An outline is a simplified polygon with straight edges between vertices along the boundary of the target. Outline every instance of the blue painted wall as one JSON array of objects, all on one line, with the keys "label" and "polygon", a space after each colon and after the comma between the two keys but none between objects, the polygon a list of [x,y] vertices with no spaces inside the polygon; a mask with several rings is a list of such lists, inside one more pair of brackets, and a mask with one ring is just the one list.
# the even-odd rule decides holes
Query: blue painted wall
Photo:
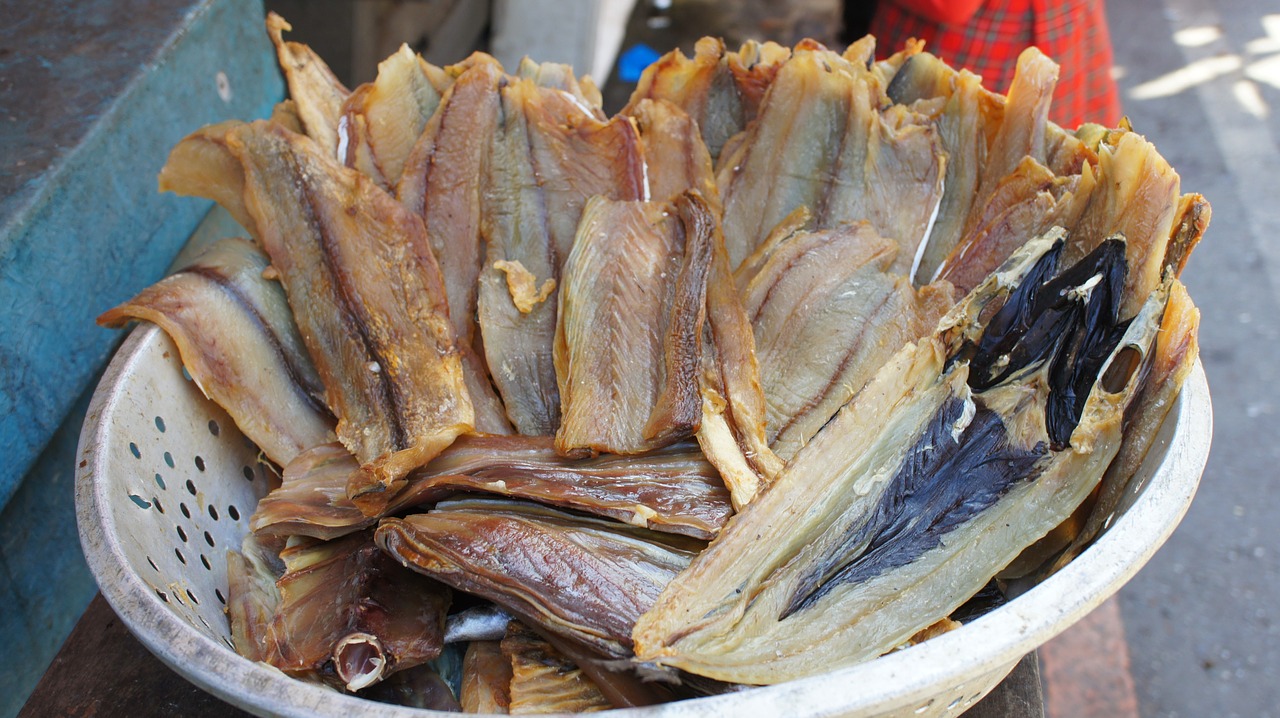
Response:
[{"label": "blue painted wall", "polygon": [[[96,590],[81,553],[74,517],[73,477],[79,428],[97,377],[124,333],[96,327],[95,316],[160,278],[209,210],[210,203],[156,192],[156,176],[173,144],[202,125],[231,118],[263,118],[285,92],[264,30],[262,0],[60,0],[49,3],[20,3],[19,18],[7,14],[0,30],[0,85],[0,312],[0,457],[0,569],[0,642],[12,649],[0,653],[0,718],[16,714]],[[237,233],[232,224],[217,216],[204,232]]]},{"label": "blue painted wall", "polygon": [[[0,325],[0,457],[0,508],[5,506],[37,456],[109,354],[117,337],[93,325],[96,316],[158,278],[211,205],[156,192],[156,175],[173,144],[201,125],[226,119],[265,117],[284,91],[263,26],[261,0],[206,0],[180,3],[151,0],[63,0],[51,3],[23,3],[22,17],[0,24],[0,41],[9,52],[0,58],[0,108],[0,181],[0,305],[6,313]],[[219,73],[226,79],[219,92]]]}]

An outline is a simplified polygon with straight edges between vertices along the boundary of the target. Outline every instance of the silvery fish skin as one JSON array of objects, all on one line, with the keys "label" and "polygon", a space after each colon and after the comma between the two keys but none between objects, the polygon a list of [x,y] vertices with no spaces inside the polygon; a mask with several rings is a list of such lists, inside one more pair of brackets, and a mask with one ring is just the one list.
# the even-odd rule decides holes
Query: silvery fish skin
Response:
[{"label": "silvery fish skin", "polygon": [[392,190],[399,181],[409,155],[427,123],[434,114],[445,91],[452,85],[454,78],[445,71],[426,62],[403,44],[397,52],[379,64],[376,80],[357,87],[343,103],[337,129],[336,157],[344,164],[361,171],[385,189]]},{"label": "silvery fish skin", "polygon": [[700,424],[701,402],[699,391],[701,341],[706,317],[706,286],[712,251],[714,220],[706,203],[695,196],[682,196],[674,205],[663,202],[622,202],[593,197],[584,209],[574,246],[565,264],[560,290],[554,354],[562,411],[561,423],[556,435],[556,448],[568,456],[579,450],[620,454],[640,454],[693,436]]},{"label": "silvery fish skin", "polygon": [[173,338],[189,374],[204,394],[227,411],[241,431],[274,462],[284,467],[307,448],[333,440],[334,418],[323,402],[323,387],[304,346],[280,284],[262,277],[269,264],[266,256],[245,239],[224,239],[207,248],[193,263],[148,288],[133,299],[99,316],[100,325],[118,327],[135,318],[156,323]]},{"label": "silvery fish skin", "polygon": [[717,179],[724,207],[723,226],[732,267],[736,268],[762,243],[772,228],[799,206],[809,207],[816,229],[830,228],[847,221],[868,220],[882,236],[897,240],[901,249],[893,271],[909,275],[919,247],[925,241],[942,196],[946,159],[932,121],[903,105],[887,105],[882,74],[823,49],[798,49],[778,71],[760,107],[760,113],[731,162],[722,162]]},{"label": "silvery fish skin", "polygon": [[284,467],[282,485],[262,499],[250,520],[250,528],[257,533],[286,536],[299,535],[328,540],[372,526],[380,518],[434,502],[460,492],[494,494],[578,510],[659,531],[709,539],[716,534],[732,512],[729,495],[714,467],[704,458],[698,446],[688,441],[635,457],[611,455],[583,458],[564,458],[557,453],[550,437],[467,436],[461,437],[425,467],[410,474],[404,489],[376,515],[366,515],[346,495],[347,480],[360,469],[357,461],[338,443],[313,447]]},{"label": "silvery fish skin", "polygon": [[[1128,326],[1117,314],[1124,297],[1124,242],[1111,240],[1076,266],[1052,280],[1062,249],[1061,233],[1030,242],[941,321],[937,335],[903,349],[823,431],[795,457],[773,487],[729,523],[716,542],[675,579],[637,623],[634,635],[637,658],[723,680],[771,684],[867,660],[899,646],[955,609],[1025,548],[1059,523],[1087,496],[1119,447],[1123,412],[1136,393],[1142,371],[1108,371],[1112,362],[1134,353],[1144,362],[1158,331],[1166,297],[1158,291]],[[992,302],[1004,303],[986,324],[978,319]],[[1069,390],[1085,386],[1081,402]]]},{"label": "silvery fish skin", "polygon": [[428,513],[382,520],[376,533],[377,544],[403,564],[454,587],[495,602],[522,620],[617,659],[631,656],[631,630],[636,618],[647,609],[668,580],[685,567],[703,543],[651,532],[615,522],[581,517],[557,510],[517,501],[474,500],[443,503]]},{"label": "silvery fish skin", "polygon": [[643,158],[635,125],[623,116],[604,122],[566,91],[541,86],[529,79],[509,78],[501,83],[499,121],[493,135],[482,209],[482,231],[487,243],[484,263],[479,276],[478,314],[485,357],[509,418],[518,432],[525,435],[552,435],[559,425],[560,403],[552,350],[556,328],[557,289],[563,264],[569,254],[586,199],[598,194],[614,200],[641,200],[646,194]]},{"label": "silvery fish skin", "polygon": [[899,250],[895,241],[880,237],[867,222],[812,232],[799,232],[782,237],[742,292],[746,312],[751,319],[768,415],[767,434],[771,449],[784,460],[790,460],[902,345],[929,334],[952,304],[951,289],[944,283],[916,290],[904,276],[888,273]]},{"label": "silvery fish skin", "polygon": [[266,21],[267,32],[276,48],[278,60],[299,118],[308,136],[317,142],[322,152],[331,158],[337,157],[338,139],[338,128],[342,114],[342,106],[351,93],[337,78],[325,62],[307,45],[283,40],[283,31],[293,30],[291,25],[274,12],[269,12]]},{"label": "silvery fish skin", "polygon": [[426,238],[423,222],[361,174],[326,158],[313,142],[270,123],[258,122],[233,129],[226,138],[228,150],[241,161],[245,179],[245,205],[254,219],[257,237],[280,275],[305,342],[326,389],[326,400],[338,419],[337,436],[360,461],[363,468],[350,482],[347,493],[364,510],[374,512],[392,499],[410,470],[423,465],[473,426],[474,415],[454,340],[442,278]]}]

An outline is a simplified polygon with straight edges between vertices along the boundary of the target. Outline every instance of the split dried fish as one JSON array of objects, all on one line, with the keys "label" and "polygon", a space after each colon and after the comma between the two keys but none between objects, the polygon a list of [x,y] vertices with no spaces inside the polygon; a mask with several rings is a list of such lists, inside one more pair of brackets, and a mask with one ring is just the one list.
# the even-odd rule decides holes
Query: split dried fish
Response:
[{"label": "split dried fish", "polygon": [[311,446],[333,440],[334,418],[323,402],[323,387],[306,351],[280,284],[262,277],[269,263],[264,254],[244,239],[225,239],[213,245],[188,266],[141,292],[137,297],[99,316],[99,324],[118,328],[134,318],[156,323],[172,337],[192,378],[205,395],[227,410],[239,429],[273,461],[283,466]]}]

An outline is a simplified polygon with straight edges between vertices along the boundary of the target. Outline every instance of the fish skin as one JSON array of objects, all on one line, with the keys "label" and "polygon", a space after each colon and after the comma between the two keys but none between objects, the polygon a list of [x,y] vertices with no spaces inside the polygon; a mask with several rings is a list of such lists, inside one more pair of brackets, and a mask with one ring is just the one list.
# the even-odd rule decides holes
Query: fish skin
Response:
[{"label": "fish skin", "polygon": [[945,283],[917,290],[902,276],[887,273],[899,249],[894,241],[880,237],[868,223],[856,223],[829,230],[795,233],[779,243],[770,257],[746,286],[743,296],[746,312],[751,319],[767,408],[767,436],[772,450],[784,460],[790,460],[902,345],[929,334],[952,303],[950,287]]},{"label": "fish skin", "polygon": [[584,645],[613,658],[628,658],[631,654],[631,630],[637,616],[648,608],[666,582],[684,567],[702,545],[696,541],[661,535],[614,522],[574,516],[554,509],[511,501],[471,500],[440,505],[432,512],[382,520],[375,536],[379,546],[402,563],[460,590],[487,598],[531,624]]},{"label": "fish skin", "polygon": [[266,21],[268,34],[275,47],[280,67],[283,73],[298,116],[308,136],[317,142],[322,151],[331,158],[337,158],[338,130],[343,104],[350,92],[338,79],[326,63],[308,45],[283,40],[283,32],[292,30],[292,26],[278,14],[269,11]]},{"label": "fish skin", "polygon": [[452,85],[454,78],[440,68],[431,65],[410,50],[407,45],[402,45],[398,51],[379,64],[376,80],[357,87],[343,102],[337,129],[337,155],[342,164],[360,170],[389,192],[397,185],[409,155],[426,125],[439,105],[443,94]]},{"label": "fish skin", "polygon": [[648,188],[648,200],[656,202],[671,202],[687,191],[696,191],[714,214],[720,215],[721,211],[712,160],[695,121],[677,105],[664,100],[653,100],[645,98],[634,104],[629,114],[635,121],[642,143]]},{"label": "fish skin", "polygon": [[567,455],[583,449],[613,454],[640,454],[694,435],[701,422],[699,387],[701,341],[706,315],[706,284],[711,256],[713,219],[694,217],[691,213],[710,213],[705,201],[683,196],[675,205],[653,202],[612,202],[596,196],[585,207],[573,250],[566,261],[560,292],[554,355],[563,416],[556,437],[557,449]]},{"label": "fish skin", "polygon": [[[1003,440],[1019,451],[1049,443],[1044,416],[1052,362],[1047,359],[1008,382],[976,394],[969,387],[969,362],[948,360],[982,332],[974,322],[1042,263],[1052,245],[1037,239],[1017,253],[939,323],[939,333],[897,354],[853,402],[803,449],[769,490],[730,522],[715,543],[664,589],[654,607],[639,618],[634,634],[637,658],[723,680],[753,683],[775,683],[870,659],[905,642],[955,609],[1028,545],[1055,526],[1089,493],[1119,446],[1121,417],[1141,381],[1136,372],[1114,387],[1101,378],[1094,384],[1066,450],[1044,452],[1027,473],[1035,479],[1015,481],[991,506],[954,526],[940,546],[926,549],[910,564],[864,575],[861,583],[835,584],[827,594],[781,618],[804,587],[802,566],[851,566],[830,561],[835,549],[852,538],[853,556],[871,543],[856,538],[859,527],[867,524],[909,449],[948,402],[974,402],[975,413],[961,412],[948,435],[962,437],[982,410],[994,412],[1004,425]],[[1164,298],[1156,294],[1132,323],[1112,356],[1153,342]]]},{"label": "fish skin", "polygon": [[501,104],[482,205],[482,233],[488,244],[479,279],[478,313],[485,358],[511,423],[521,435],[553,435],[560,422],[560,402],[553,357],[558,298],[556,290],[526,313],[515,307],[504,272],[494,265],[500,262],[517,262],[532,275],[540,288],[548,278],[559,282],[562,267],[571,250],[579,218],[588,197],[600,195],[617,200],[640,200],[645,192],[643,156],[634,122],[622,116],[603,123],[563,91],[539,86],[529,79],[508,79],[500,88]]},{"label": "fish skin", "polygon": [[498,88],[504,77],[500,65],[490,56],[478,53],[462,65],[449,68],[458,73],[453,85],[445,91],[438,107],[419,136],[405,162],[397,187],[396,196],[409,210],[421,216],[444,281],[451,321],[462,361],[464,379],[473,404],[476,431],[492,434],[512,434],[506,411],[492,385],[479,340],[477,313],[478,283],[483,263],[484,249],[481,221],[486,169],[490,160],[490,141],[499,121],[500,103]]},{"label": "fish skin", "polygon": [[202,392],[229,413],[238,428],[274,462],[283,467],[308,448],[334,440],[334,419],[323,401],[323,385],[306,351],[280,284],[262,277],[269,261],[261,251],[245,239],[224,239],[210,246],[189,265],[98,317],[98,324],[117,328],[134,319],[153,322],[165,330],[176,343],[184,365]]},{"label": "fish skin", "polygon": [[777,73],[733,162],[721,164],[717,179],[724,207],[724,231],[732,268],[739,267],[777,224],[800,205],[811,209],[815,229],[830,228],[847,221],[869,220],[883,236],[896,238],[902,249],[895,272],[909,273],[918,246],[925,240],[930,220],[942,195],[946,160],[931,120],[899,104],[880,110],[886,103],[882,76],[826,50],[797,50]]},{"label": "fish skin", "polygon": [[459,492],[475,492],[524,499],[607,517],[658,531],[710,540],[718,532],[732,512],[729,495],[714,467],[704,458],[698,446],[687,441],[635,457],[608,455],[568,459],[557,454],[550,437],[486,436],[464,435],[427,465],[409,474],[405,488],[377,514],[367,515],[346,497],[346,483],[360,464],[337,442],[314,447],[284,466],[281,486],[260,500],[249,526],[256,533],[286,536],[299,535],[329,540],[372,526],[379,518],[437,501]]},{"label": "fish skin", "polygon": [[453,338],[442,279],[420,220],[361,174],[330,161],[312,141],[264,121],[234,129],[226,141],[231,152],[241,160],[245,175],[245,204],[256,224],[258,237],[280,275],[301,333],[326,389],[326,401],[338,418],[337,435],[363,466],[348,485],[348,494],[363,510],[373,513],[392,499],[402,485],[405,473],[427,462],[473,426],[473,412]]}]

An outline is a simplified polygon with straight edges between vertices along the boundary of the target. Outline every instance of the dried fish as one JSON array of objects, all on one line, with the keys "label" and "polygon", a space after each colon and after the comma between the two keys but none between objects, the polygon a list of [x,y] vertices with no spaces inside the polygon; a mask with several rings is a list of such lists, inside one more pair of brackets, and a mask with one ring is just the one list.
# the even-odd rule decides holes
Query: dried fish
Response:
[{"label": "dried fish", "polygon": [[517,621],[512,621],[500,645],[500,653],[509,661],[511,674],[509,708],[510,714],[579,713],[603,711],[614,707],[597,685],[574,663],[543,638]]},{"label": "dried fish", "polygon": [[695,57],[689,59],[679,50],[673,50],[645,69],[623,114],[633,116],[639,103],[646,99],[666,100],[681,108],[698,126],[713,162],[720,157],[722,149],[730,138],[742,131],[755,117],[761,100],[778,69],[790,57],[790,50],[773,42],[759,43],[752,41],[745,44],[736,52],[727,51],[722,40],[705,36],[695,44]]},{"label": "dried fish", "polygon": [[705,203],[695,197],[683,197],[674,205],[650,202],[614,202],[598,197],[588,202],[579,225],[578,236],[564,268],[554,352],[563,417],[556,435],[556,448],[565,455],[581,449],[618,454],[638,454],[691,437],[700,425],[701,403],[698,387],[701,345],[706,313],[706,284],[712,250],[714,221]]},{"label": "dried fish", "polygon": [[753,329],[767,409],[767,436],[774,453],[789,461],[861,388],[884,363],[905,344],[930,333],[952,304],[951,289],[945,282],[916,291],[904,276],[887,273],[899,249],[894,241],[880,237],[865,221],[825,231],[788,233],[768,248],[769,257],[744,288],[743,301]]},{"label": "dried fish", "polygon": [[[482,211],[482,231],[487,241],[486,258],[479,279],[478,312],[485,357],[509,418],[519,433],[527,435],[553,434],[559,424],[560,403],[552,354],[558,300],[554,287],[544,299],[519,308],[508,285],[508,274],[515,265],[532,275],[533,287],[542,287],[547,280],[559,281],[562,266],[571,248],[582,209],[589,196],[600,195],[617,200],[641,200],[646,194],[642,153],[634,123],[623,117],[603,122],[567,92],[540,86],[528,79],[510,79],[502,85],[500,119],[494,136]],[[496,265],[506,261],[505,271]]]},{"label": "dried fish", "polygon": [[649,607],[667,581],[685,566],[703,545],[699,542],[519,502],[475,499],[441,504],[428,513],[382,520],[375,537],[379,546],[405,565],[459,589],[491,600],[533,625],[583,644],[609,657],[624,658],[631,656],[631,632],[635,619]]},{"label": "dried fish", "polygon": [[[1118,317],[1124,279],[1124,242],[1110,242],[1050,282],[1062,244],[1047,238],[1030,242],[940,323],[941,334],[904,349],[789,465],[775,485],[729,523],[719,539],[668,585],[652,609],[638,619],[634,635],[637,657],[724,680],[768,684],[866,660],[893,648],[953,611],[1028,545],[1066,517],[1090,491],[1119,446],[1121,414],[1135,394],[1141,372],[1108,371],[1113,361],[1130,353],[1147,356],[1165,300],[1158,292],[1128,327]],[[977,322],[985,307],[1009,297],[986,325]]]},{"label": "dried fish", "polygon": [[317,142],[323,153],[332,158],[338,156],[338,132],[343,104],[351,93],[337,78],[327,64],[307,45],[283,40],[283,32],[292,30],[292,26],[276,13],[269,11],[266,22],[268,33],[276,49],[279,62],[298,116],[308,136]]},{"label": "dried fish", "polygon": [[636,124],[641,139],[650,200],[668,203],[688,191],[696,191],[715,215],[720,215],[719,199],[711,157],[698,131],[697,123],[679,107],[664,100],[643,99],[633,104],[629,111]]},{"label": "dried fish", "polygon": [[407,208],[423,217],[427,235],[443,277],[457,348],[461,354],[464,378],[475,411],[475,430],[493,434],[512,433],[505,410],[492,385],[488,368],[478,348],[477,293],[484,252],[481,223],[485,170],[489,161],[491,139],[499,120],[499,83],[504,81],[500,65],[488,55],[477,54],[468,60],[452,87],[445,92],[437,110],[425,126],[404,164],[396,195]]},{"label": "dried fish", "polygon": [[809,207],[815,229],[830,228],[847,221],[868,220],[881,235],[897,240],[901,249],[893,271],[909,275],[919,248],[927,236],[943,193],[945,155],[931,120],[900,104],[881,109],[887,102],[881,75],[826,50],[798,50],[778,71],[760,107],[758,120],[748,129],[739,154],[731,164],[722,164],[718,178],[724,209],[724,233],[732,267],[738,267],[778,223],[799,206]]},{"label": "dried fish", "polygon": [[243,164],[246,206],[254,219],[259,239],[280,275],[310,353],[326,389],[327,402],[338,418],[337,435],[363,466],[347,488],[351,498],[372,512],[393,498],[408,471],[426,463],[461,434],[472,429],[473,413],[454,342],[440,273],[427,242],[422,222],[361,174],[325,158],[310,141],[269,123],[258,122],[233,129],[226,138],[227,147]]},{"label": "dried fish", "polygon": [[364,173],[385,189],[393,189],[398,183],[411,150],[440,103],[442,94],[452,85],[454,79],[445,71],[426,62],[403,44],[396,53],[379,64],[375,81],[357,87],[343,103],[337,127],[336,157],[343,163]]},{"label": "dried fish", "polygon": [[503,654],[499,640],[473,641],[468,645],[464,659],[463,682],[459,700],[462,710],[467,713],[506,714],[510,712],[512,675],[512,660]]},{"label": "dried fish", "polygon": [[98,323],[118,328],[134,318],[154,322],[172,337],[187,369],[200,390],[230,414],[239,429],[275,463],[284,466],[306,449],[333,440],[334,418],[323,402],[323,386],[307,354],[280,284],[262,277],[269,263],[266,256],[245,239],[225,239],[211,246],[188,266],[141,292],[137,297],[99,316]]},{"label": "dried fish", "polygon": [[458,492],[476,492],[520,498],[612,518],[637,526],[706,539],[715,535],[731,513],[729,495],[717,473],[694,443],[677,444],[637,457],[609,455],[574,459],[558,456],[549,437],[463,436],[425,467],[410,475],[405,488],[377,514],[365,515],[346,495],[347,480],[360,469],[357,461],[339,444],[328,444],[309,449],[284,468],[282,484],[261,500],[249,523],[254,532],[279,535],[300,535],[329,540],[371,526],[381,517],[440,500]]}]

